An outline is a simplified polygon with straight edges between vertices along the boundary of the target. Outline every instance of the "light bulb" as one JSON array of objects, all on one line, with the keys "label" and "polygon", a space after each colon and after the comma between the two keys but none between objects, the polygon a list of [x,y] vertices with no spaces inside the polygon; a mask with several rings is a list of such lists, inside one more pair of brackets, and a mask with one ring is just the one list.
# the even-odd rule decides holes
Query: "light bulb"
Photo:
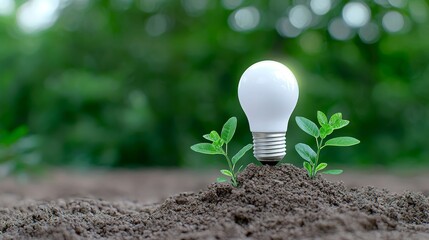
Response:
[{"label": "light bulb", "polygon": [[240,104],[244,111],[248,119],[253,138],[254,148],[254,155],[262,164],[276,165],[286,154],[286,133],[290,117],[297,103],[299,92],[298,84],[294,75],[286,66],[278,62],[266,60],[251,65],[242,75],[238,86],[238,95]]}]

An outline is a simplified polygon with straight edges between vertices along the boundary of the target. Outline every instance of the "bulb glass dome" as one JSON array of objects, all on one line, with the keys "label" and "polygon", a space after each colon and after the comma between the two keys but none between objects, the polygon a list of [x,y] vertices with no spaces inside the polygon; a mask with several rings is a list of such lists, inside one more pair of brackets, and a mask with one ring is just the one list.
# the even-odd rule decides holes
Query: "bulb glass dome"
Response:
[{"label": "bulb glass dome", "polygon": [[253,64],[243,73],[238,86],[238,95],[240,103],[248,119],[251,131],[256,132],[270,133],[277,132],[286,132],[289,119],[297,103],[299,92],[298,84],[294,75],[289,68],[279,62],[266,60]]}]

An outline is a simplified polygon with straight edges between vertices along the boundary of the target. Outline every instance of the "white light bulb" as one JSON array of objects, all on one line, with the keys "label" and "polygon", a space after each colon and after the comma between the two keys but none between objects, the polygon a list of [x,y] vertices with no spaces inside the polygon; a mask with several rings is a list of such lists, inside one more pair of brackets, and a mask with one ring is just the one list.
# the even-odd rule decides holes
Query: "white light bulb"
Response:
[{"label": "white light bulb", "polygon": [[288,68],[279,62],[271,61],[262,61],[254,64],[247,69],[241,77],[238,87],[238,93],[239,101],[248,119],[251,131],[253,135],[254,149],[254,155],[261,163],[265,164],[274,165],[284,157],[286,153],[286,133],[289,119],[297,103],[299,92],[298,84],[294,75]]}]

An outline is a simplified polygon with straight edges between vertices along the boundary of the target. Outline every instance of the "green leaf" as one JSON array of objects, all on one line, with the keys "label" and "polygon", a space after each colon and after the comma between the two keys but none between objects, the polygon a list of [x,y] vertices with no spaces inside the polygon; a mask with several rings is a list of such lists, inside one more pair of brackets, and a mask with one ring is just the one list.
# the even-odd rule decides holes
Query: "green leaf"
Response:
[{"label": "green leaf", "polygon": [[215,180],[219,183],[220,183],[228,181],[226,178],[222,177],[219,177]]},{"label": "green leaf", "polygon": [[232,172],[228,170],[224,169],[220,170],[220,172],[224,175],[231,177],[233,176]]},{"label": "green leaf", "polygon": [[241,165],[237,171],[235,172],[239,173],[244,166],[245,165]]},{"label": "green leaf", "polygon": [[213,142],[215,140],[211,138],[210,134],[206,134],[204,135],[203,136],[204,140],[205,139]]},{"label": "green leaf", "polygon": [[338,121],[332,124],[332,127],[335,129],[339,129],[344,127],[348,125],[349,123],[349,121],[347,120],[338,120]]},{"label": "green leaf", "polygon": [[221,137],[226,144],[228,144],[231,140],[234,135],[236,129],[237,123],[237,118],[235,117],[231,117],[224,125],[221,132]]},{"label": "green leaf", "polygon": [[309,176],[311,177],[312,175],[312,170],[311,165],[307,162],[303,162],[303,166],[305,170],[306,169]]},{"label": "green leaf", "polygon": [[336,137],[338,138],[333,138],[327,141],[323,147],[328,146],[350,146],[355,145],[361,142],[357,139],[352,137]]},{"label": "green leaf", "polygon": [[323,112],[319,111],[317,111],[317,118],[320,125],[321,126],[328,124],[328,120],[326,116]]},{"label": "green leaf", "polygon": [[320,130],[320,136],[323,140],[325,138],[332,133],[334,129],[331,125],[327,124],[323,124]]},{"label": "green leaf", "polygon": [[301,129],[308,134],[314,137],[319,137],[319,130],[316,124],[310,120],[306,118],[302,117],[297,117],[295,118],[296,122]]},{"label": "green leaf", "polygon": [[217,132],[218,131],[214,131],[214,130],[210,132],[210,137],[216,141],[220,139],[221,139],[221,138]]},{"label": "green leaf", "polygon": [[342,115],[341,113],[337,113],[333,115],[332,115],[329,121],[329,124],[335,129],[339,129],[344,127],[348,125],[349,123],[349,121],[348,120],[344,120],[342,119]]},{"label": "green leaf", "polygon": [[295,145],[295,148],[299,155],[305,160],[311,163],[315,162],[316,158],[316,154],[314,150],[309,146],[305,144],[301,143],[299,143]]},{"label": "green leaf", "polygon": [[334,170],[328,170],[321,172],[325,174],[337,175],[342,173],[343,171],[344,170],[336,169]]},{"label": "green leaf", "polygon": [[211,131],[210,134],[207,134],[203,135],[204,138],[210,141],[214,142],[219,140],[220,138],[219,134],[215,131]]},{"label": "green leaf", "polygon": [[254,146],[251,144],[249,144],[245,146],[238,152],[232,157],[232,162],[234,166],[242,156],[243,157],[244,154]]},{"label": "green leaf", "polygon": [[217,148],[211,144],[209,143],[199,143],[192,146],[191,147],[192,150],[199,153],[206,154],[223,154],[222,150]]},{"label": "green leaf", "polygon": [[326,163],[320,163],[316,168],[316,172],[317,172],[326,168],[328,164]]},{"label": "green leaf", "polygon": [[331,126],[335,123],[341,120],[342,120],[342,113],[337,113],[333,114],[330,118],[329,123]]},{"label": "green leaf", "polygon": [[213,145],[213,146],[218,149],[222,149],[223,143],[224,145],[224,140],[220,138],[211,144]]}]

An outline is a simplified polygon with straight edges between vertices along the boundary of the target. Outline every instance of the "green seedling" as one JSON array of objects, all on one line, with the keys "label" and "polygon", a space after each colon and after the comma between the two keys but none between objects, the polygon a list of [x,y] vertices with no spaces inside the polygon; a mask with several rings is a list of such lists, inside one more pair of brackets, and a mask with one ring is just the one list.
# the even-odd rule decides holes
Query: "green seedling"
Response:
[{"label": "green seedling", "polygon": [[[309,177],[314,178],[318,172],[324,170],[328,164],[323,162],[319,163],[320,152],[324,147],[333,146],[338,146],[342,147],[355,145],[361,142],[357,139],[352,137],[337,137],[329,139],[324,143],[325,138],[334,132],[333,131],[344,127],[348,125],[350,121],[342,119],[342,113],[337,113],[331,116],[329,120],[323,112],[319,111],[318,110],[317,115],[318,122],[321,126],[319,129],[316,124],[307,118],[301,117],[296,117],[296,122],[301,129],[308,134],[314,137],[316,141],[317,153],[309,146],[303,143],[298,143],[295,148],[299,155],[305,160],[303,164],[304,167],[307,171]],[[341,174],[343,170],[336,169],[334,170],[326,170],[320,173],[329,174]]]},{"label": "green seedling", "polygon": [[[238,186],[237,175],[244,166],[245,165],[237,165],[238,162],[244,155],[248,150],[252,149],[253,145],[251,144],[246,145],[231,158],[228,155],[228,144],[232,139],[236,129],[237,123],[237,117],[232,117],[224,124],[220,136],[216,131],[212,131],[208,134],[207,134],[202,137],[212,142],[210,143],[199,143],[190,147],[193,151],[204,154],[218,155],[222,155],[226,158],[229,168],[220,170],[221,173],[230,179],[231,184],[236,187]],[[225,182],[229,180],[224,177],[218,177],[216,182]]]}]

